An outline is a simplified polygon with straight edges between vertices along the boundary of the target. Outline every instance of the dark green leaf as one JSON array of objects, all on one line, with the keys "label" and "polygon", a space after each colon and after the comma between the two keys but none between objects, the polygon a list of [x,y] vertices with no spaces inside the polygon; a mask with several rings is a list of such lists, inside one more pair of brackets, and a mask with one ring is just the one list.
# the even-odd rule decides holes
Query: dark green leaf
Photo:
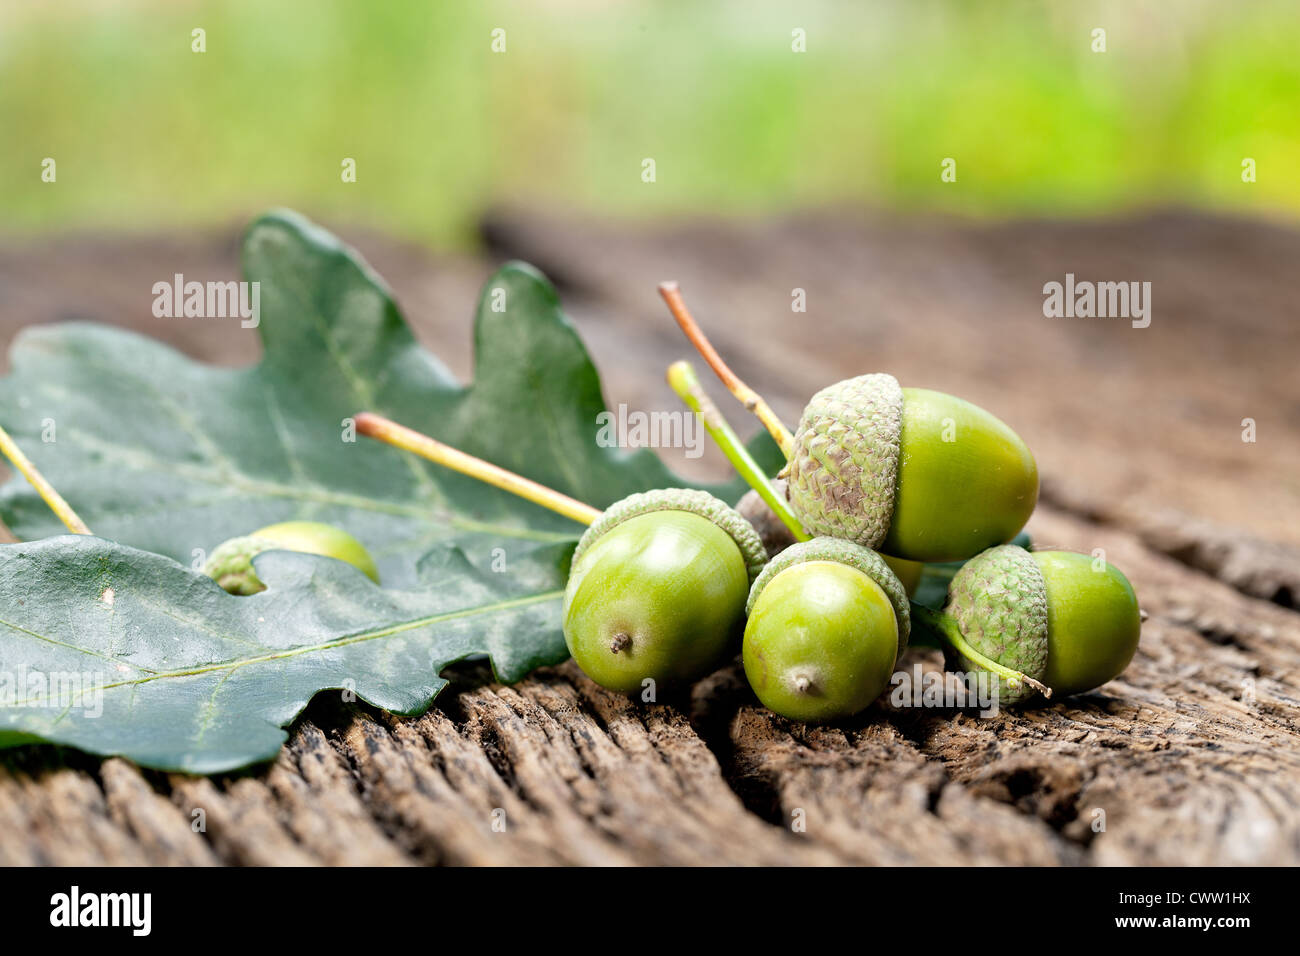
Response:
[{"label": "dark green leaf", "polygon": [[319,690],[338,687],[396,714],[420,713],[446,682],[437,675],[448,664],[472,654],[490,654],[501,679],[512,680],[565,656],[556,590],[547,588],[568,562],[568,545],[539,545],[509,575],[478,571],[455,549],[441,549],[421,563],[422,586],[409,592],[380,589],[348,564],[289,552],[265,552],[254,563],[269,590],[251,597],[229,596],[211,580],[166,558],[93,537],[64,536],[0,548],[0,627],[4,665],[0,678],[0,744],[39,739],[102,754],[122,754],[147,767],[210,774],[273,758],[286,736],[284,728]]},{"label": "dark green leaf", "polygon": [[[91,719],[78,707],[61,716],[15,703],[0,707],[0,746],[38,737],[161,767],[211,771],[269,757],[284,737],[282,729],[316,691],[352,679],[361,697],[394,712],[418,712],[440,687],[439,668],[468,654],[487,653],[506,681],[565,656],[557,621],[569,554],[581,527],[528,503],[368,439],[346,441],[345,421],[361,410],[375,411],[600,507],[637,490],[683,484],[650,452],[597,447],[598,414],[605,409],[598,375],[548,281],[526,264],[507,264],[485,284],[475,323],[475,381],[463,388],[414,339],[380,280],[338,240],[292,213],[275,213],[253,223],[243,246],[246,279],[260,283],[263,361],[238,371],[202,365],[142,335],[86,324],[27,329],[12,350],[12,375],[0,383],[0,420],[103,540],[63,537],[0,548],[0,673],[116,671],[103,716]],[[372,551],[387,591],[328,559],[267,553],[256,564],[271,590],[252,598],[231,598],[189,569],[222,540],[292,517],[345,527]],[[33,541],[63,530],[25,482],[15,478],[0,491],[0,515],[21,538]],[[778,453],[764,436],[755,449],[766,465]],[[714,491],[734,501],[743,489],[734,482]]]},{"label": "dark green leaf", "polygon": [[[385,585],[408,586],[418,557],[437,544],[456,544],[481,565],[499,547],[506,558],[535,543],[574,540],[582,528],[531,504],[367,439],[345,442],[343,421],[361,410],[375,411],[599,507],[639,490],[684,484],[649,449],[632,452],[596,446],[597,417],[605,408],[598,374],[550,284],[527,264],[508,263],[485,284],[475,323],[475,383],[463,388],[415,340],[379,278],[337,239],[292,213],[280,212],[254,222],[244,242],[245,278],[261,283],[262,363],[234,371],[200,364],[153,340],[111,328],[82,324],[28,328],[11,352],[12,374],[0,383],[0,420],[97,535],[190,563],[222,541],[272,522],[300,518],[338,524],[359,538],[376,556]],[[62,532],[59,523],[25,483],[15,478],[0,491],[0,515],[20,538],[31,540]],[[229,321],[232,334],[247,334],[234,319],[161,319],[165,321]],[[741,496],[735,481],[719,491],[731,501]],[[491,308],[500,290],[505,311]],[[56,441],[41,440],[50,422]]]}]

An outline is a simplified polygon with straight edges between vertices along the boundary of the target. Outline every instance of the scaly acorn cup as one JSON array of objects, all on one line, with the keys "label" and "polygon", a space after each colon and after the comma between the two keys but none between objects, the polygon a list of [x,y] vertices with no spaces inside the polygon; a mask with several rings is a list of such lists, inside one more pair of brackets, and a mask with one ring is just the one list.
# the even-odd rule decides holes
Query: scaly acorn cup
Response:
[{"label": "scaly acorn cup", "polygon": [[789,482],[788,497],[796,517],[813,533],[847,539],[896,557],[925,562],[960,560],[1009,540],[1024,527],[1037,502],[1038,476],[1035,461],[1022,440],[1000,419],[962,399],[928,389],[904,388],[889,374],[870,374],[839,382],[816,393],[805,408],[794,437],[792,453],[782,474]]},{"label": "scaly acorn cup", "polygon": [[675,282],[664,282],[658,288],[678,325],[732,394],[765,425],[788,461],[780,476],[789,479],[788,498],[795,525],[813,534],[846,539],[898,558],[919,562],[963,561],[990,546],[1007,542],[1024,526],[1036,503],[1038,490],[1037,466],[1027,447],[1008,426],[984,410],[955,397],[925,389],[904,389],[888,374],[867,375],[837,383],[815,394],[803,413],[797,432],[792,434],[763,399],[728,367],[691,315]]},{"label": "scaly acorn cup", "polygon": [[632,495],[610,506],[580,539],[574,555],[565,597],[563,616],[566,643],[576,662],[589,677],[608,689],[629,693],[641,690],[648,679],[660,686],[690,683],[715,670],[736,648],[744,621],[745,602],[751,584],[767,560],[757,533],[737,512],[704,491],[667,489]]},{"label": "scaly acorn cup", "polygon": [[203,573],[214,579],[225,590],[234,595],[249,596],[267,589],[254,572],[252,560],[256,555],[269,550],[287,550],[327,556],[351,564],[378,584],[380,579],[374,561],[362,544],[348,533],[328,524],[308,521],[291,521],[270,525],[248,535],[230,539],[214,549],[203,568]]},{"label": "scaly acorn cup", "polygon": [[[953,617],[907,600],[904,590],[882,555],[841,539],[812,538],[795,517],[778,481],[769,481],[717,408],[704,393],[688,363],[679,361],[670,366],[667,379],[676,393],[700,417],[707,432],[775,517],[798,542],[772,559],[750,593],[744,650],[747,675],[760,699],[779,714],[810,720],[822,720],[857,712],[879,694],[914,625],[938,644],[949,644],[967,658],[1007,681],[1007,688],[1035,687],[1051,697],[1051,690],[1032,677],[987,657],[965,640]],[[679,293],[671,286],[664,295],[683,315]],[[890,662],[886,664],[889,632],[898,635]],[[779,428],[773,434],[793,438]]]},{"label": "scaly acorn cup", "polygon": [[[742,443],[723,415],[701,387],[692,367],[683,360],[672,364],[667,371],[667,382],[688,407],[697,414],[705,429],[739,474],[752,488],[737,503],[737,510],[757,531],[769,560],[797,541],[808,541],[811,537],[790,510],[785,480],[770,480]],[[885,556],[886,562],[904,584],[910,597],[919,585],[924,569],[920,563]]]},{"label": "scaly acorn cup", "polygon": [[747,603],[748,620],[743,639],[743,664],[749,683],[764,706],[789,719],[820,722],[850,716],[864,709],[885,690],[898,658],[906,648],[911,626],[908,600],[900,581],[877,553],[844,540],[817,538],[792,545],[771,561],[755,581]]},{"label": "scaly acorn cup", "polygon": [[[993,547],[967,562],[952,580],[944,613],[953,620],[970,647],[991,660],[1036,679],[1063,696],[1096,688],[1122,673],[1135,654],[1140,634],[1141,614],[1135,592],[1126,577],[1109,562],[1099,567],[1092,556],[1066,551],[1028,551],[1015,545]],[[1035,689],[1020,682],[1015,688],[999,677],[999,701],[1012,704],[1032,697]],[[944,648],[949,670],[962,671],[984,668],[949,645]]]},{"label": "scaly acorn cup", "polygon": [[[779,554],[798,540],[789,528],[755,490],[750,490],[737,502],[736,509],[757,531],[770,559]],[[881,555],[885,562],[900,580],[909,597],[913,596],[920,583],[924,569],[923,563],[906,560],[887,555]],[[770,481],[774,491],[788,502],[786,480],[777,478]]]},{"label": "scaly acorn cup", "polygon": [[588,526],[575,549],[563,606],[563,629],[567,645],[578,666],[592,679],[608,689],[628,693],[642,690],[649,679],[657,686],[688,683],[706,675],[733,652],[742,627],[748,588],[767,559],[758,535],[736,511],[704,491],[671,489],[634,494],[601,511],[370,412],[355,415],[357,431],[513,493]]}]

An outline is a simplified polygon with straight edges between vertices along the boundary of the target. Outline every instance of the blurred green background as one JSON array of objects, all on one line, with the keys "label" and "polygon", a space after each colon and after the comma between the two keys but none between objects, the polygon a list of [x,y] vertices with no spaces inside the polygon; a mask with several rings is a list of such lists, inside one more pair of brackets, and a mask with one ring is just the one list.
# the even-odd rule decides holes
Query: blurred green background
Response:
[{"label": "blurred green background", "polygon": [[[695,211],[757,217],[793,207],[845,203],[976,216],[1093,216],[1135,207],[1173,204],[1294,219],[1300,211],[1300,4],[1296,0],[1065,2],[633,2],[574,0],[439,2],[66,0],[0,5],[0,230],[9,235],[72,227],[126,229],[179,228],[235,221],[273,204],[367,224],[444,248],[473,245],[478,214],[493,203],[526,202],[618,217],[678,215]],[[1258,183],[1241,182],[1242,157],[1258,161]],[[944,157],[957,159],[957,183],[939,182]],[[41,160],[57,160],[57,184],[40,182]],[[342,158],[357,159],[358,182],[341,182]],[[205,28],[207,53],[191,53],[193,27]],[[1107,53],[1092,53],[1092,29],[1106,29]],[[807,53],[790,50],[795,27],[807,31]],[[506,53],[491,52],[491,30],[505,29]],[[657,182],[640,179],[645,157],[657,161]]]}]

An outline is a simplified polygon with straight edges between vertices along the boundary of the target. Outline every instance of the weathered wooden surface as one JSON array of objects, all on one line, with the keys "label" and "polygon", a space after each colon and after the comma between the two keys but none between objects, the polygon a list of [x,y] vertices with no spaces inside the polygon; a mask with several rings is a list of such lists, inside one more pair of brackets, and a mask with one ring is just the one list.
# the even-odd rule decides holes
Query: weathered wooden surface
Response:
[{"label": "weathered wooden surface", "polygon": [[[567,304],[609,378],[609,400],[646,408],[675,407],[658,373],[684,350],[653,294],[654,281],[675,276],[721,346],[789,419],[813,389],[841,375],[887,367],[909,383],[943,387],[994,409],[1025,435],[1041,462],[1047,501],[1029,527],[1040,543],[1105,552],[1130,576],[1150,617],[1133,667],[1097,694],[984,719],[969,713],[893,708],[886,700],[847,724],[813,729],[775,717],[756,705],[736,665],[699,684],[687,698],[645,706],[603,692],[569,664],[502,688],[467,670],[427,716],[406,721],[320,697],[272,767],[214,780],[170,777],[50,748],[22,748],[0,756],[0,863],[1097,863],[1294,863],[1300,860],[1300,618],[1293,608],[1300,571],[1300,414],[1293,364],[1300,349],[1300,317],[1287,282],[1300,249],[1297,233],[1239,223],[1163,218],[1112,225],[1023,224],[988,228],[803,219],[761,229],[711,227],[636,232],[509,215],[490,222],[493,250],[532,259],[562,281]],[[233,272],[233,237],[179,246],[169,241],[75,239],[37,247],[0,247],[0,339],[27,322],[82,316],[135,325],[216,361],[245,362],[257,355],[252,337],[148,317],[149,285],[177,271],[219,279]],[[398,292],[423,339],[463,374],[469,369],[467,318],[486,260],[430,260],[410,248],[364,236],[354,238]],[[1155,305],[1151,329],[1042,318],[1041,284],[1070,271],[1087,278],[1152,280]],[[791,318],[790,289],[806,288],[810,314]],[[938,667],[937,651],[912,651],[903,666]],[[1241,418],[1258,420],[1259,442],[1240,442]]]}]

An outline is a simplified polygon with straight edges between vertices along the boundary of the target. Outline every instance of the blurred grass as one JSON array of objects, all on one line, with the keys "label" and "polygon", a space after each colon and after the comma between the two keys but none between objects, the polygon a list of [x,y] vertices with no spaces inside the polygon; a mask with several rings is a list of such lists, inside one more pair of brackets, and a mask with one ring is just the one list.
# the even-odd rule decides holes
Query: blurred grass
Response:
[{"label": "blurred grass", "polygon": [[[751,216],[803,205],[844,202],[975,215],[1093,215],[1135,206],[1171,203],[1293,217],[1300,211],[1300,5],[1293,1],[995,2],[900,0],[858,6],[827,0],[781,3],[556,0],[467,2],[306,0],[198,2],[66,0],[0,8],[0,228],[12,233],[65,227],[174,228],[240,219],[271,204],[357,221],[444,246],[472,244],[476,217],[488,203],[523,200],[623,216],[673,215],[697,209]],[[48,155],[58,162],[58,183],[40,182],[40,162]],[[208,53],[190,53],[190,29],[206,28]],[[340,182],[341,158],[357,158],[358,183]],[[1240,182],[1244,156],[1258,161],[1259,183]],[[943,157],[957,159],[957,184],[938,179]],[[791,53],[791,29],[806,28],[808,53]],[[1090,52],[1091,29],[1106,28],[1108,52]],[[493,27],[506,28],[507,53],[488,48]],[[657,183],[640,181],[644,156],[657,162]]]}]

